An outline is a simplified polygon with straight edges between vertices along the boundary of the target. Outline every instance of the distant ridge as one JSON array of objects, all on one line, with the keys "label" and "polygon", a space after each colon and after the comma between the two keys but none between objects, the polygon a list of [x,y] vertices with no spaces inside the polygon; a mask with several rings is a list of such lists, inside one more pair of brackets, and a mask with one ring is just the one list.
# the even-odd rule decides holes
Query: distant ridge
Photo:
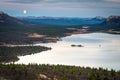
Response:
[{"label": "distant ridge", "polygon": [[30,16],[28,17],[17,17],[20,19],[26,22],[34,24],[41,24],[56,25],[71,26],[81,25],[94,24],[100,24],[104,22],[105,20],[105,18],[98,16],[94,18],[78,18],[74,17],[76,18],[62,17],[48,17],[44,16],[40,17]]}]

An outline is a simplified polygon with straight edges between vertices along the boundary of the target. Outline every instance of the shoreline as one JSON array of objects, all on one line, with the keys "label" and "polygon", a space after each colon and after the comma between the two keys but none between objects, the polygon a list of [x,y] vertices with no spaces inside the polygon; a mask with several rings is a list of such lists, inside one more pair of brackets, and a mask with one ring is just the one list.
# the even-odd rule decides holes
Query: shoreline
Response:
[{"label": "shoreline", "polygon": [[87,30],[89,29],[83,29],[73,28],[75,29],[69,28],[67,28],[65,29],[72,30],[74,31],[67,33],[62,33],[65,35],[61,36],[58,36],[52,37],[39,34],[35,33],[31,34],[24,39],[26,39],[32,41],[29,43],[24,43],[24,41],[20,43],[16,42],[14,42],[11,44],[4,43],[0,43],[0,46],[18,46],[16,45],[20,46],[24,45],[22,46],[27,45],[29,45],[27,46],[32,45],[39,43],[49,43],[53,42],[56,43],[57,41],[61,41],[61,38],[73,35],[78,34],[83,34],[92,33]]},{"label": "shoreline", "polygon": [[[108,32],[108,31],[96,31],[96,32],[90,32],[90,31],[88,31],[88,29],[77,29],[77,28],[74,28],[75,31],[72,32],[70,33],[64,33],[66,35],[61,37],[47,37],[47,36],[46,37],[45,36],[44,37],[42,36],[42,40],[44,40],[44,42],[41,42],[41,41],[36,42],[36,41],[35,42],[33,41],[32,44],[25,44],[23,43],[23,44],[3,44],[3,45],[0,45],[0,48],[5,47],[7,48],[9,47],[9,48],[15,48],[15,47],[39,47],[39,46],[42,47],[42,46],[39,45],[34,45],[39,43],[52,43],[53,42],[53,43],[56,43],[57,41],[61,41],[62,39],[60,38],[67,37],[67,36],[71,36],[71,35],[77,35],[77,34],[88,34],[88,33],[108,33],[108,34],[113,34],[113,32],[112,31]],[[20,60],[18,59],[19,58],[14,56],[16,59],[15,60]],[[37,35],[37,37],[39,37],[39,34],[36,34],[36,33],[34,35]],[[51,49],[51,48],[47,47],[46,48]],[[119,34],[118,32],[120,31],[117,31],[117,33]],[[114,32],[116,32],[115,30]],[[18,57],[19,55],[17,55]],[[36,39],[36,37],[35,38]],[[115,33],[116,34],[116,33]],[[33,36],[32,36],[33,37]],[[41,37],[40,37],[41,38]],[[41,51],[40,51],[41,52]],[[38,53],[38,52],[37,52]],[[11,58],[12,59],[12,58]],[[13,61],[13,60],[12,61]]]},{"label": "shoreline", "polygon": [[[104,31],[96,31],[92,32],[84,29],[85,30],[79,29],[76,31],[74,31],[70,33],[64,33],[65,35],[61,37],[51,37],[43,36],[39,38],[40,37],[36,37],[28,38],[29,39],[33,39],[33,42],[28,44],[29,43],[24,43],[18,44],[20,43],[9,44],[5,44],[7,43],[0,44],[0,46],[12,47],[15,46],[33,46],[34,44],[43,43],[53,43],[51,42],[56,43],[57,41],[61,41],[62,39],[61,38],[73,35],[79,34],[83,34],[96,33],[105,33],[112,34],[116,34],[120,35],[120,31],[110,31],[112,30]],[[36,39],[41,39],[37,41],[36,40]]]},{"label": "shoreline", "polygon": [[14,62],[19,60],[18,56],[22,56],[34,54],[42,52],[42,51],[51,50],[51,48],[50,47],[38,46],[12,46],[14,47],[8,46],[0,46],[0,52],[2,52],[2,54],[0,54],[0,63]]}]

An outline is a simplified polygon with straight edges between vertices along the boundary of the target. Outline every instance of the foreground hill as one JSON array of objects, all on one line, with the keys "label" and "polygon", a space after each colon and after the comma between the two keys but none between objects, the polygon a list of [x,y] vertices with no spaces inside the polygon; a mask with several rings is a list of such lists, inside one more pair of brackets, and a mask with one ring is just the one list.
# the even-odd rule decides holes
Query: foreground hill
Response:
[{"label": "foreground hill", "polygon": [[23,65],[25,64],[11,64],[3,65],[5,64],[0,64],[0,79],[3,80],[120,80],[120,71],[118,71],[110,70],[110,71],[106,69],[100,68],[99,69],[87,67],[85,68],[86,67],[73,66],[57,65],[50,65],[46,64],[48,65],[43,64],[39,65],[35,64]]}]

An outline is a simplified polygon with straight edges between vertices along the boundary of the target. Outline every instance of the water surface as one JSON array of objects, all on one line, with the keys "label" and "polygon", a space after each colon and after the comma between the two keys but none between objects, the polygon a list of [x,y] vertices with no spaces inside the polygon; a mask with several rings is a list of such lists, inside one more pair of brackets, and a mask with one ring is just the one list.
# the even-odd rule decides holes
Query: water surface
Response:
[{"label": "water surface", "polygon": [[[62,41],[58,41],[57,43],[51,43],[37,44],[35,45],[40,45],[47,46],[52,48],[52,50],[46,51],[39,53],[31,55],[23,56],[19,56],[20,60],[15,63],[22,63],[26,64],[30,63],[47,64],[56,64],[71,65],[82,66],[97,67],[95,68],[101,67],[111,69],[111,68],[116,70],[120,70],[120,35],[116,35],[103,33],[91,33],[89,34],[82,34],[74,35],[62,38]],[[72,44],[78,45],[80,44],[84,46],[85,47],[71,47]]]}]

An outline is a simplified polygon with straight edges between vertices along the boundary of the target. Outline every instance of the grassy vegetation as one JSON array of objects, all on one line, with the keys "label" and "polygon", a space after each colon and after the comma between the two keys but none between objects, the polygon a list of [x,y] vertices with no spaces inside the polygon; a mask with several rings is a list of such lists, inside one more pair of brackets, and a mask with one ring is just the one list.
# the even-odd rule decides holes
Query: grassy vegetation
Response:
[{"label": "grassy vegetation", "polygon": [[120,71],[117,71],[117,72],[113,70],[109,71],[106,69],[101,68],[97,69],[96,68],[92,68],[86,67],[88,68],[73,66],[57,65],[51,65],[39,64],[41,65],[33,64],[26,65],[22,64],[11,64],[3,65],[5,64],[0,64],[0,78],[3,80],[3,79],[10,80],[120,80]]},{"label": "grassy vegetation", "polygon": [[38,53],[42,51],[48,50],[52,48],[49,48],[41,46],[22,46],[10,47],[4,46],[0,46],[0,62],[6,62],[15,61],[19,60],[17,56],[21,56],[33,54]]}]

